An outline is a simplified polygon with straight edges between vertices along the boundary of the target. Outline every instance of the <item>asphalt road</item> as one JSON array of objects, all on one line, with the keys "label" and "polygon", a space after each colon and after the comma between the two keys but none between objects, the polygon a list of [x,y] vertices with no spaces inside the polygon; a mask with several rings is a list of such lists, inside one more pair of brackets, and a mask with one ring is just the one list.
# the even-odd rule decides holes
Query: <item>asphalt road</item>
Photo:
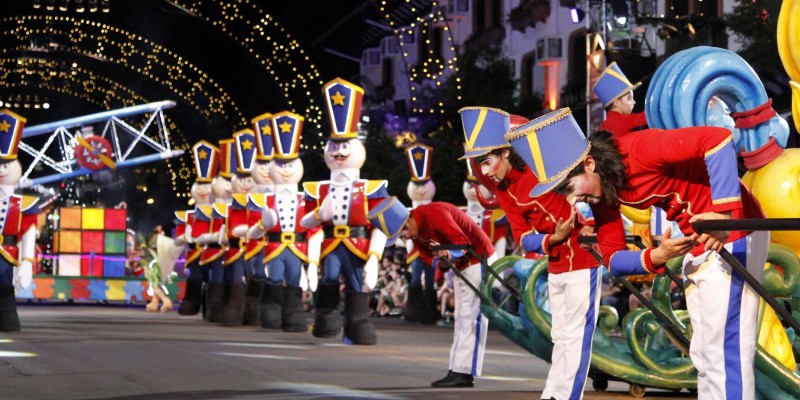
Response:
[{"label": "asphalt road", "polygon": [[[14,333],[0,333],[0,399],[115,399],[138,400],[165,399],[472,399],[539,399],[549,365],[520,348],[495,331],[490,331],[482,376],[477,378],[472,389],[433,389],[429,383],[446,375],[452,328],[407,323],[397,318],[374,318],[379,333],[376,346],[343,345],[340,338],[318,339],[306,333],[293,334],[250,327],[227,328],[203,322],[199,316],[185,317],[175,313],[159,314],[145,313],[143,306],[40,304],[20,304],[18,308],[24,330]],[[630,399],[628,384],[611,381],[606,392],[594,392],[589,381],[584,399]],[[678,399],[694,398],[692,394],[648,389],[645,398]]]}]

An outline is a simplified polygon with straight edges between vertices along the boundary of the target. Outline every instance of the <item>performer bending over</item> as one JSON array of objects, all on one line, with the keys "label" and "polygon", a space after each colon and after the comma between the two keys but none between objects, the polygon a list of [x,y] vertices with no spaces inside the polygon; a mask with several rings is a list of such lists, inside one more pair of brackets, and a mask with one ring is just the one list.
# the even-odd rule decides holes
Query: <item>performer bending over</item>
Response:
[{"label": "performer bending over", "polygon": [[[714,127],[691,127],[671,130],[650,129],[614,138],[609,132],[599,131],[588,141],[579,130],[569,133],[544,128],[524,138],[506,135],[541,181],[531,195],[538,195],[556,189],[566,194],[570,200],[590,203],[595,218],[600,247],[605,263],[614,275],[624,275],[663,271],[665,262],[673,257],[682,256],[687,305],[693,329],[690,356],[698,372],[698,397],[710,399],[755,399],[754,360],[759,297],[718,254],[723,247],[732,253],[756,279],[761,280],[769,246],[769,232],[716,231],[697,234],[690,225],[697,220],[765,217],[759,204],[738,178],[736,157],[731,130]],[[666,230],[659,247],[640,251],[629,251],[625,243],[625,234],[619,208],[621,204],[640,209],[656,206],[665,210],[668,219],[677,222],[685,237],[672,239],[670,229]],[[550,113],[553,120],[568,119],[577,127],[567,108]]]},{"label": "performer bending over", "polygon": [[[490,239],[476,223],[460,209],[448,203],[440,202],[432,202],[425,205],[421,205],[412,210],[406,223],[406,235],[413,240],[415,248],[419,249],[420,257],[426,264],[442,268],[445,264],[440,262],[440,258],[448,258],[467,280],[477,287],[481,284],[483,272],[480,261],[464,251],[446,250],[432,251],[430,247],[440,245],[469,245],[479,257],[486,257],[489,265],[496,260],[495,250]],[[456,277],[454,284],[455,288],[454,338],[450,353],[448,376],[432,383],[432,387],[473,387],[473,376],[480,376],[482,368],[489,319],[480,314],[480,299],[465,282]]]}]

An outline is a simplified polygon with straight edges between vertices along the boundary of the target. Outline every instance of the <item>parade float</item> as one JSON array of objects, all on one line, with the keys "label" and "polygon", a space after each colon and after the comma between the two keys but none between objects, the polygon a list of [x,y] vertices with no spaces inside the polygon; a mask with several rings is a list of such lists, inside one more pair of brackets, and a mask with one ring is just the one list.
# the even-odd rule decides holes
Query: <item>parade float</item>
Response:
[{"label": "parade float", "polygon": [[[726,126],[733,131],[735,145],[748,170],[742,179],[754,193],[769,218],[799,221],[800,181],[797,177],[800,166],[798,149],[784,149],[789,133],[788,125],[772,108],[763,86],[750,66],[736,54],[724,49],[705,47],[695,47],[672,55],[657,70],[648,88],[645,109],[650,127],[667,129],[703,125]],[[689,358],[686,344],[691,338],[692,331],[687,311],[673,308],[670,292],[673,279],[666,274],[653,277],[652,305],[628,313],[623,319],[621,336],[612,333],[620,318],[615,309],[603,305],[594,339],[590,374],[595,390],[604,390],[610,380],[630,383],[630,395],[642,398],[647,388],[696,391],[697,385],[696,372]],[[762,284],[769,296],[774,296],[773,304],[790,304],[791,312],[775,309],[762,300],[759,316],[758,345],[756,353],[756,388],[759,399],[800,399],[800,379],[796,357],[800,352],[800,342],[792,326],[800,316],[800,258],[800,231],[785,229],[771,232],[772,242]],[[499,274],[513,269],[508,283],[519,288],[519,316],[505,311],[501,304],[491,300],[481,305],[483,311],[505,336],[538,357],[549,362],[552,349],[546,291],[541,284],[546,278],[547,259],[531,261],[511,256],[497,261],[491,268]],[[488,274],[480,289],[489,300],[496,274]],[[681,262],[677,259],[667,264],[672,275],[680,274]],[[789,24],[783,23],[779,32],[788,37]],[[798,85],[792,81],[796,108],[798,100]],[[793,60],[792,55],[781,53],[785,64]],[[791,7],[784,3],[784,12]],[[793,81],[800,77],[792,74]]]},{"label": "parade float", "polygon": [[[39,229],[47,228],[49,235],[40,235],[39,242],[51,251],[37,255],[37,268],[30,286],[16,291],[16,298],[40,301],[148,302],[157,297],[166,305],[159,309],[168,311],[167,303],[181,298],[185,282],[181,279],[171,279],[174,275],[171,270],[161,271],[157,259],[157,242],[128,228],[128,215],[123,203],[113,207],[83,207],[76,205],[52,206],[46,199],[40,203],[44,212],[40,216]],[[172,149],[163,111],[174,106],[175,102],[163,101],[98,113],[25,128],[19,150],[33,160],[25,169],[18,184],[21,189],[41,189],[45,185],[99,172],[129,167],[162,160],[182,155],[184,151]],[[122,118],[148,114],[145,123],[137,128],[126,122]],[[139,275],[126,274],[126,263],[134,261],[142,267]],[[103,124],[102,133],[96,134],[87,127]],[[28,145],[25,141],[34,141],[41,135],[44,145]],[[45,263],[51,266],[46,272],[41,266]]]}]

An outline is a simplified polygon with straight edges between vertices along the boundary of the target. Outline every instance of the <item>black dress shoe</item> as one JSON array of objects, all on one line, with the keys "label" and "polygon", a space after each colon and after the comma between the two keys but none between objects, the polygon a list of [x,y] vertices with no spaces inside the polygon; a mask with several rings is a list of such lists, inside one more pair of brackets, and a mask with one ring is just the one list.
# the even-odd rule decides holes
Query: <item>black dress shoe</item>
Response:
[{"label": "black dress shoe", "polygon": [[473,376],[469,374],[460,373],[449,371],[448,375],[441,379],[433,382],[431,384],[432,387],[443,388],[453,388],[474,387]]}]

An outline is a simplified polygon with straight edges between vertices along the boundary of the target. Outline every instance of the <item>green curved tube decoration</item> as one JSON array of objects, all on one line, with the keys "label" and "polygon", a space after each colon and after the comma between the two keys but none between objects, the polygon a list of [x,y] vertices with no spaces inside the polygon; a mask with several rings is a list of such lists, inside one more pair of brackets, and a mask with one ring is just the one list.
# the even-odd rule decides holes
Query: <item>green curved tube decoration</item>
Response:
[{"label": "green curved tube decoration", "polygon": [[[623,320],[621,336],[610,334],[618,324],[619,318],[615,308],[601,305],[597,328],[594,334],[590,375],[595,389],[604,390],[610,380],[631,383],[631,394],[642,395],[647,387],[675,390],[696,390],[696,372],[687,353],[683,353],[662,327],[652,311],[645,308],[632,311]],[[499,276],[511,268],[509,283],[518,285],[520,296],[519,316],[509,312],[493,301],[489,304],[481,303],[482,312],[503,335],[532,354],[548,362],[552,353],[552,344],[550,336],[550,315],[547,310],[546,280],[548,263],[546,257],[535,261],[508,255],[490,266]],[[764,277],[764,286],[778,298],[786,300],[791,304],[794,315],[800,317],[800,260],[791,249],[784,246],[772,244]],[[756,354],[756,387],[759,397],[765,399],[800,399],[800,376],[796,375],[797,367],[792,370],[759,345]],[[673,310],[669,294],[671,281],[666,275],[657,275],[653,281],[652,292],[652,304],[666,315],[687,337],[691,338],[691,326],[687,310]],[[770,343],[794,354],[793,361],[800,353],[800,341],[790,327],[786,332],[786,343]],[[486,273],[480,289],[488,299],[493,299],[494,275]],[[681,258],[670,260],[666,268],[680,274]],[[765,323],[780,324],[776,317],[770,322],[759,316],[759,330]]]}]

